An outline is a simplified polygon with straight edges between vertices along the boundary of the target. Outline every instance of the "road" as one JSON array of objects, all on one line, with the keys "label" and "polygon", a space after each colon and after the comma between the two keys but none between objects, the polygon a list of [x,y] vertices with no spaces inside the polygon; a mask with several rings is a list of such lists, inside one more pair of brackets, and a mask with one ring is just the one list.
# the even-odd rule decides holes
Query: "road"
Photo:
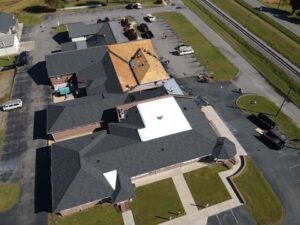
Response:
[{"label": "road", "polygon": [[290,14],[282,10],[268,7],[263,4],[257,0],[243,0],[251,6],[256,9],[260,9],[260,11],[284,27],[292,32],[298,36],[300,36],[300,26],[291,18],[289,18]]},{"label": "road", "polygon": [[253,47],[262,54],[269,59],[280,68],[284,71],[292,78],[296,81],[300,83],[300,69],[286,58],[272,48],[266,43],[243,26],[227,14],[210,1],[208,0],[202,0],[198,2],[203,5],[207,9],[216,16],[228,26],[237,33],[240,37],[244,39]]}]

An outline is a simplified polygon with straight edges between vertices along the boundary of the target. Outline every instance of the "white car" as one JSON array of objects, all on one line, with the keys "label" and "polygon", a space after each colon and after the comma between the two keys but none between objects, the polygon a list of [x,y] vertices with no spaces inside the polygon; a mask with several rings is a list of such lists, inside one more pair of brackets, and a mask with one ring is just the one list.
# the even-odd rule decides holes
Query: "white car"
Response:
[{"label": "white car", "polygon": [[154,22],[156,19],[156,17],[151,14],[147,14],[146,17],[149,22]]},{"label": "white car", "polygon": [[12,100],[7,102],[2,105],[2,110],[4,111],[8,111],[13,109],[22,108],[22,100],[20,99],[14,99],[16,100]]},{"label": "white car", "polygon": [[142,9],[142,4],[140,3],[135,3],[135,8],[138,9]]},{"label": "white car", "polygon": [[193,48],[190,46],[179,46],[177,49],[178,56],[179,55],[186,55],[193,54],[194,52]]}]

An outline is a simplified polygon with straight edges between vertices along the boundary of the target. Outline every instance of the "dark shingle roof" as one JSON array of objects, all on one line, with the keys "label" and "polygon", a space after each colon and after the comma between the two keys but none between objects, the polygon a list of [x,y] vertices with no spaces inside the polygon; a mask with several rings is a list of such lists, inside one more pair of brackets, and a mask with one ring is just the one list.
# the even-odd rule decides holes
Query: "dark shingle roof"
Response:
[{"label": "dark shingle roof", "polygon": [[217,142],[214,148],[213,147],[212,156],[214,156],[215,158],[222,159],[229,159],[233,158],[236,154],[237,153],[236,150],[235,144],[225,137],[218,137]]},{"label": "dark shingle roof", "polygon": [[107,48],[104,46],[100,46],[96,47],[79,50],[69,51],[56,53],[49,55],[45,55],[46,62],[46,66],[48,73],[48,77],[53,77],[68,74],[78,73],[80,71],[102,61],[103,57],[107,54]]},{"label": "dark shingle roof", "polygon": [[[64,190],[71,190],[78,191],[79,199],[74,199],[76,192],[67,195],[53,194],[53,210],[56,212],[60,210],[72,207],[95,200],[105,198],[110,191],[113,203],[133,197],[132,185],[130,185],[130,178],[141,174],[203,156],[211,154],[216,141],[216,136],[206,119],[192,99],[180,98],[176,99],[181,108],[185,108],[183,112],[193,129],[191,130],[159,138],[144,142],[141,142],[137,133],[136,126],[132,126],[131,122],[127,123],[125,118],[123,130],[116,130],[109,128],[110,133],[101,132],[79,138],[61,142],[53,145],[51,153],[53,158],[61,157],[66,159],[69,156],[60,156],[60,149],[67,149],[70,151],[79,152],[77,161],[84,162],[91,169],[97,171],[101,178],[100,174],[114,170],[118,170],[118,188],[113,192],[106,189],[106,182],[101,183],[97,180],[89,180],[85,177],[79,177],[77,181],[70,184],[68,180],[58,179],[55,177],[58,171],[68,170],[67,166],[58,164],[62,161],[58,160],[52,161],[52,187],[59,186],[64,186]],[[62,176],[78,177],[76,175],[69,175],[69,171],[65,175],[61,172]],[[81,187],[70,187],[78,184]],[[90,190],[91,187],[91,191],[82,192],[81,190]],[[76,169],[72,172],[78,173]],[[97,191],[93,191],[96,186]],[[98,189],[106,191],[101,192]],[[103,189],[101,185],[104,185]]]},{"label": "dark shingle roof", "polygon": [[91,37],[88,37],[90,44],[94,46],[95,44],[98,45],[114,44],[116,41],[113,33],[108,22],[99,23],[93,24],[86,24],[82,22],[76,22],[78,23],[73,23],[67,24],[68,33],[70,38],[75,38],[79,37],[90,36]]},{"label": "dark shingle roof", "polygon": [[74,99],[76,100],[67,101],[48,105],[47,112],[47,131],[49,134],[69,129],[91,124],[103,122],[112,122],[108,121],[114,117],[105,117],[106,121],[103,121],[103,116],[106,110],[113,108],[121,102],[127,97],[123,95],[116,95],[115,97],[105,98],[103,100],[102,96],[94,95],[96,96],[90,96]]},{"label": "dark shingle roof", "polygon": [[16,19],[14,15],[3,12],[0,12],[0,33],[7,33],[9,31],[10,27],[12,27],[16,25]]}]

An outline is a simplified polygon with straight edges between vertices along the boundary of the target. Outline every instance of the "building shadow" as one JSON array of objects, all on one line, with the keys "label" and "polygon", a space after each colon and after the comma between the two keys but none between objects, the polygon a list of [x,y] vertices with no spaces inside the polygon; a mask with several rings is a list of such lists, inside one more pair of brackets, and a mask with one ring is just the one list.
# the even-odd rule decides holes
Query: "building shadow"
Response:
[{"label": "building shadow", "polygon": [[47,137],[46,129],[47,127],[47,121],[46,123],[47,116],[47,112],[45,108],[44,110],[36,111],[34,113],[34,118],[33,135],[33,140],[40,139],[46,139]]},{"label": "building shadow", "polygon": [[267,7],[259,7],[254,9],[256,9],[256,10],[269,13],[271,14],[275,17],[280,19],[286,21],[296,24],[300,24],[300,18],[297,18],[297,17],[290,14],[289,12],[279,9]]},{"label": "building shadow", "polygon": [[48,13],[55,12],[56,10],[52,8],[46,7],[48,6],[35,5],[34,6],[30,6],[23,9],[23,11],[30,13],[36,14],[43,13]]},{"label": "building shadow", "polygon": [[50,82],[47,73],[46,66],[46,62],[44,61],[40,62],[39,62],[31,67],[28,71],[28,73],[37,85],[45,85],[50,86]]},{"label": "building shadow", "polygon": [[50,167],[51,163],[50,151],[48,147],[43,147],[36,150],[36,163],[35,172],[36,170],[35,177],[35,181],[34,202],[35,206],[34,204],[35,213],[44,212],[51,212],[52,208],[51,193],[51,171]]},{"label": "building shadow", "polygon": [[263,123],[261,121],[258,117],[257,119],[257,116],[252,114],[252,115],[247,116],[247,119],[258,127],[264,130],[266,130],[271,129]]},{"label": "building shadow", "polygon": [[65,32],[61,32],[57,33],[52,37],[54,41],[55,41],[59,44],[60,44],[64,43],[69,42],[69,36],[67,31],[63,31]]},{"label": "building shadow", "polygon": [[278,151],[279,150],[281,149],[265,137],[261,135],[260,136],[258,135],[254,135],[254,137],[264,144],[264,145],[270,149]]}]

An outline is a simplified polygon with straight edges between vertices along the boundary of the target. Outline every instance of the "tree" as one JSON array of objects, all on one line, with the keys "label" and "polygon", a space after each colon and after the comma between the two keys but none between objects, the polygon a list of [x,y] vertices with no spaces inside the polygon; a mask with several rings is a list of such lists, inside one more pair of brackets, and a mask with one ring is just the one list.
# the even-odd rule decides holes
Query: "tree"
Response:
[{"label": "tree", "polygon": [[290,0],[290,3],[289,3],[292,8],[292,14],[294,14],[296,10],[300,9],[300,0]]},{"label": "tree", "polygon": [[61,4],[62,3],[61,0],[45,0],[45,3],[51,7],[54,8],[58,8]]}]

